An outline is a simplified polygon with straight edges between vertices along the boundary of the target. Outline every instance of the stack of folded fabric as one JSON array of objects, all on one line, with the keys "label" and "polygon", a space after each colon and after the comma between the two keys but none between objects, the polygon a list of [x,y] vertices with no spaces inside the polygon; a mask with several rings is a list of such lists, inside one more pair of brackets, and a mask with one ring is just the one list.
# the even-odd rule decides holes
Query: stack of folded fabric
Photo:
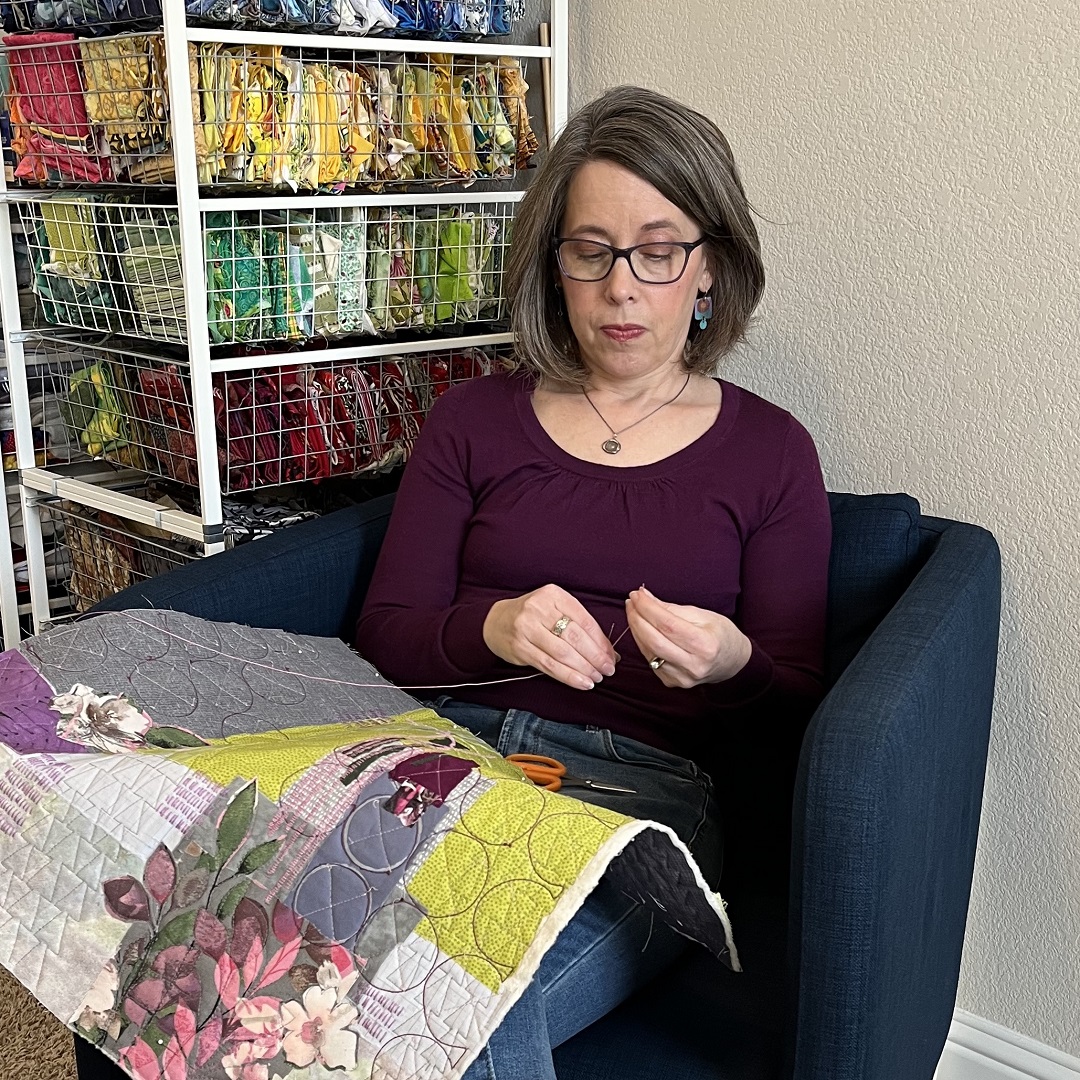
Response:
[{"label": "stack of folded fabric", "polygon": [[69,378],[66,395],[59,399],[59,408],[72,441],[91,457],[103,457],[119,464],[142,469],[145,464],[139,446],[133,439],[129,420],[131,410],[123,390],[122,373],[116,366],[103,360],[73,372]]},{"label": "stack of folded fabric", "polygon": [[190,396],[190,381],[181,375],[176,365],[163,364],[138,368],[127,398],[132,403],[133,423],[140,435],[148,465],[164,476],[186,485],[197,487],[199,483],[193,413]]},{"label": "stack of folded fabric", "polygon": [[340,334],[375,334],[375,328],[368,313],[367,260],[367,240],[368,232],[366,211],[358,206],[341,210],[340,239],[340,251],[336,260],[324,257],[325,272],[333,290],[336,284],[338,309],[337,320]]},{"label": "stack of folded fabric", "polygon": [[263,317],[270,307],[270,299],[261,288],[259,264],[261,247],[257,230],[237,227],[235,215],[216,212],[207,215],[205,239],[209,332],[213,341],[242,340],[257,340],[263,337]]},{"label": "stack of folded fabric", "polygon": [[151,339],[184,343],[186,339],[186,316],[182,281],[181,246],[178,226],[165,229],[154,229],[146,241],[127,246],[120,254],[120,264],[135,318],[140,331]]},{"label": "stack of folded fabric", "polygon": [[325,448],[316,443],[317,427],[308,423],[307,395],[293,369],[282,369],[224,378],[214,386],[214,401],[220,448],[224,455],[225,490],[232,491],[317,478],[321,472],[319,451]]},{"label": "stack of folded fabric", "polygon": [[99,125],[108,143],[111,169],[118,178],[145,183],[171,182],[175,177],[169,139],[169,118],[165,71],[164,38],[159,34],[146,35],[128,35],[81,42],[86,112],[91,123]]},{"label": "stack of folded fabric", "polygon": [[14,174],[17,178],[36,182],[63,179],[101,183],[113,179],[107,147],[91,127],[84,99],[80,45],[71,33],[41,32],[4,37],[9,75],[8,107],[12,129],[11,145],[19,160]]},{"label": "stack of folded fabric", "polygon": [[101,600],[127,587],[137,579],[134,575],[135,554],[130,542],[117,527],[122,524],[111,515],[105,514],[102,522],[76,514],[80,508],[72,504],[63,503],[57,513],[62,523],[65,546],[69,552],[72,569],[68,584],[68,589],[75,611],[83,612]]},{"label": "stack of folded fabric", "polygon": [[448,222],[440,234],[436,286],[437,303],[435,310],[436,323],[471,322],[499,318],[503,312],[499,291],[501,284],[501,266],[492,266],[493,259],[499,258],[507,237],[500,246],[496,244],[501,223],[490,215],[463,213]]},{"label": "stack of folded fabric", "polygon": [[333,222],[320,226],[312,214],[297,212],[292,215],[286,226],[287,253],[290,278],[296,285],[299,307],[297,326],[303,338],[338,336],[339,332],[338,305],[335,284],[340,265],[341,240],[339,227]]},{"label": "stack of folded fabric", "polygon": [[301,284],[299,263],[290,266],[288,236],[280,226],[263,227],[257,217],[246,217],[232,213],[214,212],[206,216],[205,250],[208,293],[208,319],[211,338],[214,342],[271,340],[276,339],[300,340],[308,336],[303,330]]},{"label": "stack of folded fabric", "polygon": [[415,389],[407,375],[407,363],[386,359],[366,365],[343,365],[332,370],[312,371],[308,376],[312,404],[327,450],[330,475],[347,475],[355,472],[384,470],[405,462],[423,421],[423,411]]},{"label": "stack of folded fabric", "polygon": [[37,206],[23,205],[21,210],[32,273],[31,287],[39,301],[42,315],[50,323],[113,332],[133,332],[136,328],[130,310],[117,296],[119,273],[112,264],[105,238],[111,235],[108,229],[99,232],[99,204],[91,196],[74,196],[65,200],[47,200]]}]

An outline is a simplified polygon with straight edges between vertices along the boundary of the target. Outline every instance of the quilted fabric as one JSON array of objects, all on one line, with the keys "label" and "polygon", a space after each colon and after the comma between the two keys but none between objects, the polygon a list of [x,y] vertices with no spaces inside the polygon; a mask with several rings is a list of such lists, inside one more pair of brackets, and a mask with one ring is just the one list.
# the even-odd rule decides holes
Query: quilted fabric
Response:
[{"label": "quilted fabric", "polygon": [[49,1009],[139,1080],[203,1080],[242,1077],[456,1080],[533,976],[544,953],[605,872],[664,919],[739,969],[725,909],[673,831],[535,787],[485,743],[390,685],[339,641],[209,622],[171,611],[109,612],[29,640],[0,659],[0,959]]}]

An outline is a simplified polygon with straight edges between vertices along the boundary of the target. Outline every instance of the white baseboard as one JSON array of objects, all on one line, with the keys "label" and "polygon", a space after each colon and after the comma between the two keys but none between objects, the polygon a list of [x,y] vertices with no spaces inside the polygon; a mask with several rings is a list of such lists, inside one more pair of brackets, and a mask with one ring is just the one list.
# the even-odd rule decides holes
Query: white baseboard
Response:
[{"label": "white baseboard", "polygon": [[935,1080],[1080,1080],[1080,1060],[1056,1050],[1011,1030],[958,1009],[955,1013],[946,1045],[935,1075]]}]

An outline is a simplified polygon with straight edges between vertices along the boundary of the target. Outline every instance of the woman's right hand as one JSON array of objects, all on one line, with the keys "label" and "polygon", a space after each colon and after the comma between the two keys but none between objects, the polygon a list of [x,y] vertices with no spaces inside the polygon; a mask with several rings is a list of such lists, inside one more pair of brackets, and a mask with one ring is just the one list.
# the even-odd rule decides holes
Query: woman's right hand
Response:
[{"label": "woman's right hand", "polygon": [[[595,620],[575,597],[557,585],[549,584],[527,594],[494,602],[483,624],[483,641],[493,653],[514,666],[530,666],[567,685],[579,689],[589,690],[605,675],[613,675],[618,657],[612,645]],[[563,616],[570,620],[560,635],[554,634],[553,629]]]}]

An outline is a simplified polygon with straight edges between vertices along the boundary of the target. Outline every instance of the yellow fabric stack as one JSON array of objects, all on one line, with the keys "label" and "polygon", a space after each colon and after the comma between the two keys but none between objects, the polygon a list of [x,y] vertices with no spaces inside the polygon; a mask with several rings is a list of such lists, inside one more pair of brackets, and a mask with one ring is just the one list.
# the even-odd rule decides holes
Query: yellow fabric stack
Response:
[{"label": "yellow fabric stack", "polygon": [[538,147],[524,99],[528,89],[517,61],[507,58],[485,63],[454,61],[449,55],[433,54],[420,63],[399,62],[392,67],[372,62],[313,63],[283,55],[279,46],[248,47],[203,43],[194,74],[199,107],[196,114],[199,179],[204,184],[233,184],[299,190],[339,190],[358,183],[373,185],[410,181],[447,182],[510,177],[527,163]]}]

